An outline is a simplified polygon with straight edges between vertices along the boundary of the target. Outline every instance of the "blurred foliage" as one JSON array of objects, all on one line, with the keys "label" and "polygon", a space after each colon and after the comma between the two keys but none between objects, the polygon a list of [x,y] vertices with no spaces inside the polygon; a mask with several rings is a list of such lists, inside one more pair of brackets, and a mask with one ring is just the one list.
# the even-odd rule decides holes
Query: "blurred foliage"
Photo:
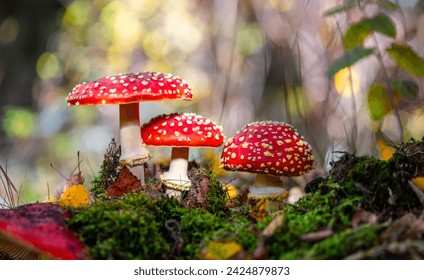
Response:
[{"label": "blurred foliage", "polygon": [[368,107],[370,112],[371,118],[375,120],[379,120],[383,118],[384,116],[388,114],[391,109],[391,105],[386,91],[382,85],[378,83],[375,83],[371,85],[371,86],[368,93]]},{"label": "blurred foliage", "polygon": [[[45,199],[49,185],[53,192],[62,189],[64,179],[48,166],[52,163],[66,174],[70,174],[77,164],[76,155],[79,150],[84,159],[81,165],[83,175],[90,179],[99,171],[106,147],[112,138],[118,138],[117,108],[113,106],[68,108],[64,99],[74,85],[108,75],[139,71],[162,71],[179,75],[191,85],[194,93],[192,102],[169,102],[141,104],[141,118],[144,123],[155,115],[179,111],[199,113],[222,125],[228,138],[249,121],[270,119],[292,123],[312,146],[317,159],[315,170],[308,178],[325,171],[336,146],[360,154],[378,155],[377,135],[382,134],[386,146],[410,137],[421,138],[424,131],[422,60],[424,55],[424,27],[422,1],[362,1],[254,0],[250,1],[140,0],[32,0],[0,1],[0,164],[8,163],[9,176],[25,189],[39,194],[30,196]],[[153,160],[169,158],[169,150],[158,149]],[[203,150],[190,153],[193,159],[203,161]],[[381,84],[379,94],[373,93],[372,84]],[[212,151],[219,158],[220,148]],[[231,176],[224,171],[219,176]],[[305,184],[298,179],[295,184]]]},{"label": "blurred foliage", "polygon": [[390,48],[386,49],[391,58],[404,70],[414,75],[419,76],[424,76],[424,59],[417,54],[410,46],[392,43]]},{"label": "blurred foliage", "polygon": [[9,137],[15,138],[23,138],[31,136],[33,134],[36,127],[36,120],[34,116],[34,112],[28,109],[20,107],[6,107],[4,115],[2,122],[5,132]]},{"label": "blurred foliage", "polygon": [[336,60],[329,69],[328,72],[328,76],[334,76],[337,72],[342,70],[353,65],[360,60],[368,56],[372,55],[374,50],[371,48],[353,47],[348,51],[341,57]]},{"label": "blurred foliage", "polygon": [[396,30],[393,22],[387,15],[383,14],[378,14],[371,18],[367,18],[349,26],[344,35],[343,41],[346,48],[350,49],[354,47],[363,43],[366,38],[374,32],[377,32],[393,38],[396,36]]}]

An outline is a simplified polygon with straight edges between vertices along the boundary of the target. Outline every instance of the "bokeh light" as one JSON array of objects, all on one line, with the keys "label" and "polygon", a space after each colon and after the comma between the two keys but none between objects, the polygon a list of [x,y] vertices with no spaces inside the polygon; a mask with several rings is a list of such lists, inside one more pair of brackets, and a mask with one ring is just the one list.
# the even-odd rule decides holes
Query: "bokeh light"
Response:
[{"label": "bokeh light", "polygon": [[13,17],[9,17],[0,22],[0,44],[7,44],[12,42],[15,41],[19,34],[20,29],[18,21]]},{"label": "bokeh light", "polygon": [[4,117],[2,121],[3,128],[6,133],[9,137],[16,138],[25,138],[31,136],[34,132],[37,126],[35,117],[33,112],[25,108],[15,107],[7,107],[5,111]]},{"label": "bokeh light", "polygon": [[[375,54],[350,67],[344,68],[331,77],[326,74],[330,66],[344,54],[343,33],[353,22],[360,20],[361,16],[357,9],[327,17],[323,13],[341,3],[340,1],[276,0],[231,1],[161,0],[71,0],[63,1],[45,0],[46,5],[31,8],[40,10],[21,12],[29,8],[18,1],[10,1],[17,9],[0,15],[0,71],[0,164],[8,163],[10,174],[28,193],[28,198],[45,199],[48,184],[52,191],[62,188],[64,179],[49,166],[51,162],[68,177],[76,166],[78,150],[84,159],[80,166],[88,185],[100,168],[104,153],[111,139],[118,138],[118,106],[72,108],[67,106],[65,98],[75,85],[109,75],[140,71],[170,72],[186,80],[193,88],[193,100],[189,102],[175,101],[147,102],[140,105],[141,119],[143,123],[159,114],[175,112],[194,112],[212,120],[223,126],[227,139],[248,122],[259,120],[276,120],[292,123],[312,145],[317,159],[315,166],[317,173],[328,169],[329,161],[336,158],[333,150],[348,150],[387,158],[391,155],[386,142],[375,136],[380,133],[393,142],[399,142],[401,136],[419,138],[423,135],[424,80],[399,71],[384,53],[380,61]],[[424,57],[424,18],[420,9],[405,9],[386,11],[408,37],[395,39],[414,46],[420,55]],[[397,96],[395,102],[399,115],[388,105],[386,76],[411,79],[418,85],[419,91],[414,101]],[[222,150],[218,148],[205,151],[201,149],[191,153],[191,158],[197,160],[211,160],[214,170],[220,177],[229,175],[215,166]],[[374,83],[380,83],[386,90],[374,104],[372,110],[387,109],[376,118],[371,118],[368,100],[369,87]],[[168,148],[155,148],[153,160],[165,162],[170,153]],[[392,42],[389,38],[379,41],[381,50]],[[396,124],[399,117],[403,124],[402,132]],[[401,17],[409,18],[402,27]],[[375,47],[369,39],[366,47]],[[375,13],[372,8],[367,13]]]},{"label": "bokeh light", "polygon": [[345,67],[337,72],[334,77],[334,85],[337,93],[346,98],[351,98],[351,97],[359,92],[361,87],[360,80],[360,76],[357,70],[353,68]]}]

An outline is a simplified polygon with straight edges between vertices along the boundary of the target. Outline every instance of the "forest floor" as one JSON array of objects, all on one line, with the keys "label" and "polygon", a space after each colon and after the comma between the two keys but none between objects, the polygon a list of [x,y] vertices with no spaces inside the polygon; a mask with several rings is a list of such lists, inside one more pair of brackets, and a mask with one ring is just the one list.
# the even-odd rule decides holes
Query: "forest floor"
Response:
[{"label": "forest floor", "polygon": [[[91,184],[92,203],[84,207],[63,206],[70,214],[66,221],[66,227],[75,233],[86,246],[86,257],[94,259],[424,259],[424,193],[413,182],[413,178],[424,177],[424,140],[417,141],[413,139],[396,147],[396,151],[391,159],[386,161],[367,156],[357,156],[343,152],[338,161],[332,163],[332,167],[327,177],[319,177],[308,183],[305,188],[306,194],[293,204],[286,204],[284,198],[253,200],[244,193],[230,197],[226,187],[211,170],[201,168],[192,162],[189,177],[193,183],[191,189],[183,194],[181,201],[166,197],[159,179],[151,179],[145,188],[124,168],[118,170],[119,149],[112,142],[106,153],[101,172]],[[146,169],[147,174],[158,170]]]}]

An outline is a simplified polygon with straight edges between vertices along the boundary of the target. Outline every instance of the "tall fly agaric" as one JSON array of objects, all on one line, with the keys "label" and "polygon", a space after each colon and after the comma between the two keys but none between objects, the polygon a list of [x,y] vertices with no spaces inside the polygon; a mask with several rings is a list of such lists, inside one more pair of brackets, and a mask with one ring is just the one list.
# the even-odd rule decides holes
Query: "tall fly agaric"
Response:
[{"label": "tall fly agaric", "polygon": [[140,135],[139,102],[169,100],[175,99],[192,100],[192,91],[188,84],[180,78],[171,74],[166,74],[158,72],[137,72],[104,77],[93,81],[80,84],[74,87],[72,91],[66,99],[69,105],[95,105],[118,104],[120,113],[120,126],[121,162],[129,167],[132,173],[138,177],[143,185],[144,183],[144,172],[143,163],[150,159],[150,154],[143,144]]},{"label": "tall fly agaric", "polygon": [[213,122],[199,115],[192,113],[174,113],[169,115],[164,114],[153,118],[142,126],[141,131],[142,139],[146,145],[159,146],[165,146],[172,147],[170,166],[169,171],[164,173],[161,178],[163,182],[167,187],[166,195],[180,198],[182,191],[190,189],[191,183],[187,175],[189,152],[189,148],[198,147],[218,147],[223,144],[225,137],[222,131],[222,127],[218,126]]},{"label": "tall fly agaric", "polygon": [[[251,187],[249,195],[256,197],[264,197],[281,194],[285,191],[279,176],[299,176],[309,171],[312,167],[314,159],[310,145],[304,139],[292,126],[284,122],[270,121],[262,121],[260,122],[254,122],[246,125],[233,137],[225,144],[221,157],[221,166],[225,169],[231,171],[243,171],[258,174],[256,178],[254,186]],[[260,182],[273,182],[272,184],[264,185]],[[266,178],[269,176],[273,176],[273,178]]]},{"label": "tall fly agaric", "polygon": [[85,245],[71,232],[64,226],[65,220],[68,214],[56,204],[46,203],[34,203],[20,206],[16,208],[0,210],[0,252],[12,259],[61,259],[65,260],[88,259],[84,253]]}]

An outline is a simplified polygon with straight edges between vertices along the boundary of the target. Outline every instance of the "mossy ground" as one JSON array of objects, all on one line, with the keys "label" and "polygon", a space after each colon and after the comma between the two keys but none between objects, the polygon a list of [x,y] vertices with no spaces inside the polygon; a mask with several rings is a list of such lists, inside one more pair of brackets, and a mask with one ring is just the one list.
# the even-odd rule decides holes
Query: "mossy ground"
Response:
[{"label": "mossy ground", "polygon": [[[195,189],[206,182],[209,189],[203,203],[182,203],[164,196],[157,189],[158,181],[153,178],[146,189],[135,190],[119,198],[108,198],[105,191],[117,174],[108,175],[115,160],[116,150],[109,149],[99,177],[92,183],[96,198],[94,203],[84,208],[72,209],[72,216],[68,221],[68,227],[76,232],[89,249],[88,254],[94,259],[196,259],[207,258],[274,259],[323,259],[366,258],[377,259],[396,258],[407,259],[424,257],[424,236],[423,207],[419,192],[410,185],[410,180],[422,171],[424,146],[423,141],[411,141],[398,147],[393,159],[385,161],[366,156],[359,157],[349,154],[342,154],[339,161],[333,163],[332,169],[327,178],[317,178],[306,186],[308,193],[293,205],[289,205],[261,220],[254,219],[250,213],[252,205],[240,197],[230,202],[222,184],[210,170],[194,167],[189,174]],[[236,254],[215,254],[210,243],[222,251],[238,248]],[[183,197],[192,199],[191,193],[186,193]],[[148,188],[156,190],[153,194]]]}]

